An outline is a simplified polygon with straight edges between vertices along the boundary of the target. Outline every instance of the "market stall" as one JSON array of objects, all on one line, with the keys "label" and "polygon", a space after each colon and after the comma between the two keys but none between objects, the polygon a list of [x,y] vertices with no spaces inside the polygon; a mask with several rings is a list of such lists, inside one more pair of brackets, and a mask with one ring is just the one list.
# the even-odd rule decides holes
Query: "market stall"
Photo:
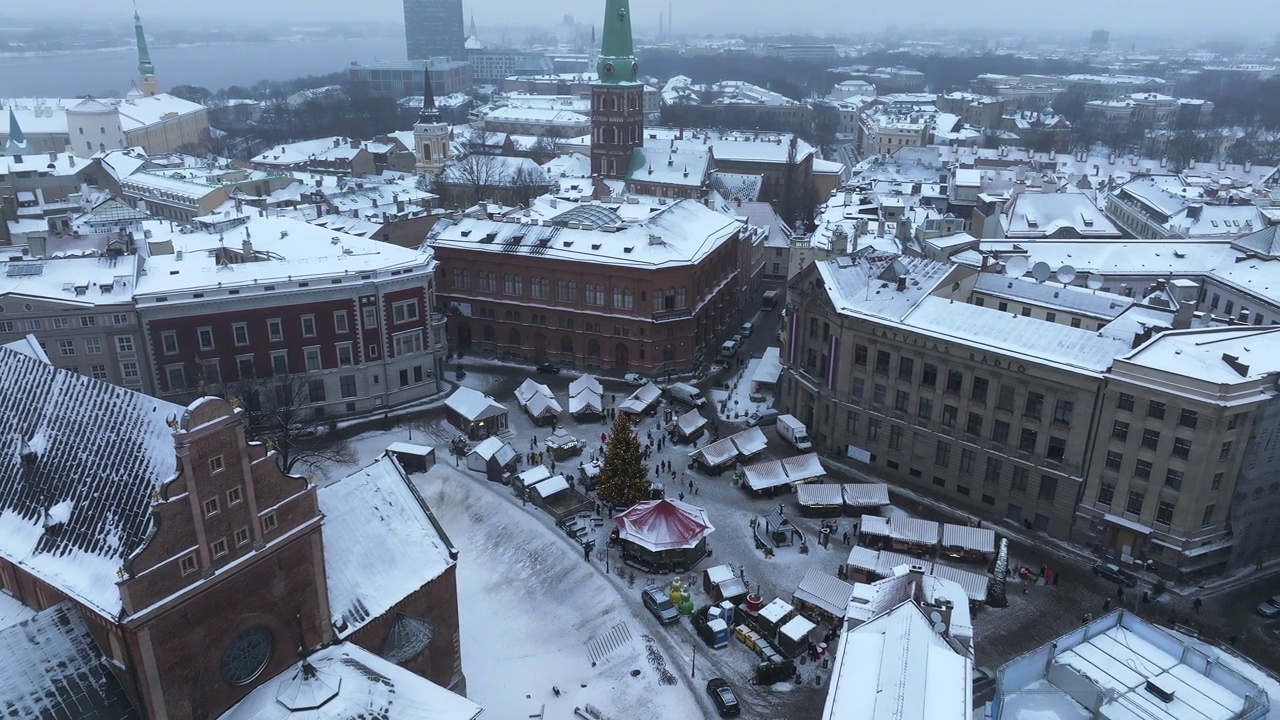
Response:
[{"label": "market stall", "polygon": [[844,617],[853,591],[852,585],[827,573],[811,568],[799,584],[792,598],[793,605],[801,612],[832,626]]},{"label": "market stall", "polygon": [[839,484],[828,484],[808,483],[797,486],[796,491],[798,504],[802,515],[809,517],[832,517],[841,515],[843,511],[843,486]]},{"label": "market stall", "polygon": [[709,422],[696,407],[683,414],[676,420],[670,434],[672,441],[678,444],[688,444],[694,442],[703,435]]},{"label": "market stall", "polygon": [[988,562],[995,552],[995,534],[994,530],[964,525],[948,524],[942,525],[941,548],[942,552],[951,558],[972,562]]},{"label": "market stall", "polygon": [[536,425],[554,424],[562,409],[551,390],[545,385],[538,383],[531,378],[527,378],[515,391],[517,402]]},{"label": "market stall", "polygon": [[603,417],[604,408],[603,397],[603,388],[597,379],[588,375],[583,375],[572,381],[569,386],[569,412],[575,419],[582,420]]},{"label": "market stall", "polygon": [[563,462],[574,456],[581,455],[585,447],[583,443],[563,429],[557,429],[543,442],[546,450],[556,462]]},{"label": "market stall", "polygon": [[650,572],[660,573],[688,571],[707,555],[707,538],[714,530],[704,509],[677,500],[663,499],[640,502],[614,518],[624,561]]},{"label": "market stall", "polygon": [[435,464],[435,450],[431,447],[405,442],[394,442],[387,446],[387,453],[394,457],[406,473],[425,472]]},{"label": "market stall", "polygon": [[785,485],[795,486],[821,478],[826,474],[815,452],[809,454],[773,461],[767,461],[744,467],[742,471],[743,488],[755,494],[774,494]]},{"label": "market stall", "polygon": [[509,476],[516,471],[517,463],[517,454],[509,444],[496,437],[489,437],[470,450],[466,457],[466,464],[469,470],[485,473],[487,479],[494,482],[509,482]]},{"label": "market stall", "polygon": [[458,387],[445,401],[446,421],[463,433],[471,440],[481,440],[498,434],[508,428],[508,409],[489,396],[467,387]]},{"label": "market stall", "polygon": [[633,416],[643,415],[654,410],[662,397],[662,391],[656,384],[649,382],[638,388],[625,400],[617,405],[617,410],[626,414]]},{"label": "market stall", "polygon": [[852,516],[858,516],[869,510],[873,510],[890,505],[889,493],[887,484],[881,483],[847,483],[842,486],[844,510],[845,514]]}]

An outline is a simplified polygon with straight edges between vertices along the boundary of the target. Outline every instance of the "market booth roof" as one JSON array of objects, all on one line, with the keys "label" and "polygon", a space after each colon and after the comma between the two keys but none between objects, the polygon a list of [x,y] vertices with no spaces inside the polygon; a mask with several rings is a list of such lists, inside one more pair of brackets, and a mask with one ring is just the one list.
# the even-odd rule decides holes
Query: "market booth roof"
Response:
[{"label": "market booth roof", "polygon": [[705,510],[676,500],[663,499],[638,503],[615,518],[620,540],[630,542],[655,552],[666,550],[693,548],[714,530],[707,517]]}]

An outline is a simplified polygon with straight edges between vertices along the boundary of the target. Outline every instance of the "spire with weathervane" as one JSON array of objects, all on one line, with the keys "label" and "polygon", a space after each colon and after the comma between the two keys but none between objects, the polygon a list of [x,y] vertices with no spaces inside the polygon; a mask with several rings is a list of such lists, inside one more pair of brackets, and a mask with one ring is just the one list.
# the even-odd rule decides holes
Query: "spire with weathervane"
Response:
[{"label": "spire with weathervane", "polygon": [[592,174],[603,178],[624,179],[630,174],[635,150],[643,145],[644,118],[643,99],[644,84],[638,81],[638,68],[634,52],[631,25],[631,14],[628,0],[606,0],[606,11],[602,28],[600,54],[596,64],[598,80],[592,87],[592,137],[591,152]]},{"label": "spire with weathervane", "polygon": [[443,169],[446,160],[449,143],[449,127],[443,120],[441,112],[437,108],[430,76],[430,62],[424,62],[423,104],[418,119],[413,128],[414,150],[417,160],[417,168],[419,172],[437,174]]},{"label": "spire with weathervane", "polygon": [[150,58],[145,34],[135,0],[134,7],[135,31],[138,56],[138,67],[139,79],[137,85],[141,93],[146,96],[152,96],[158,93],[158,86],[155,74],[155,68]]}]

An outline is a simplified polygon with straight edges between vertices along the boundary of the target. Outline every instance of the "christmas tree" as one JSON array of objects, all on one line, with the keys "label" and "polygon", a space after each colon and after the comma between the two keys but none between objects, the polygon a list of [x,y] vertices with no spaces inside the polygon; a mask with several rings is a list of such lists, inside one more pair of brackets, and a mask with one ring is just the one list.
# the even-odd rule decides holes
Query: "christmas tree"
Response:
[{"label": "christmas tree", "polygon": [[625,508],[648,498],[650,490],[647,467],[642,461],[638,439],[625,414],[620,413],[616,416],[606,447],[603,465],[599,477],[598,494],[601,500],[613,506]]},{"label": "christmas tree", "polygon": [[988,588],[987,604],[992,607],[1008,607],[1006,592],[1006,583],[1009,570],[1008,565],[1008,540],[1002,538],[1000,543],[993,573],[993,578]]}]

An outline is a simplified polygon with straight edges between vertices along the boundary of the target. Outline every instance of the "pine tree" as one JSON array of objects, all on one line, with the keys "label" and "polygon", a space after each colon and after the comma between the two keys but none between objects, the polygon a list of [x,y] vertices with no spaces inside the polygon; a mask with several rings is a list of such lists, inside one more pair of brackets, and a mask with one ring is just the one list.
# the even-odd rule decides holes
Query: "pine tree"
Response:
[{"label": "pine tree", "polygon": [[1007,607],[1008,603],[1006,592],[1006,582],[1009,570],[1008,563],[1008,544],[1007,539],[1001,538],[993,573],[994,577],[988,588],[987,604],[992,607]]},{"label": "pine tree", "polygon": [[642,462],[638,438],[625,414],[619,413],[614,421],[611,434],[607,443],[598,488],[598,494],[601,500],[615,507],[628,507],[648,498],[650,485],[647,465]]}]

